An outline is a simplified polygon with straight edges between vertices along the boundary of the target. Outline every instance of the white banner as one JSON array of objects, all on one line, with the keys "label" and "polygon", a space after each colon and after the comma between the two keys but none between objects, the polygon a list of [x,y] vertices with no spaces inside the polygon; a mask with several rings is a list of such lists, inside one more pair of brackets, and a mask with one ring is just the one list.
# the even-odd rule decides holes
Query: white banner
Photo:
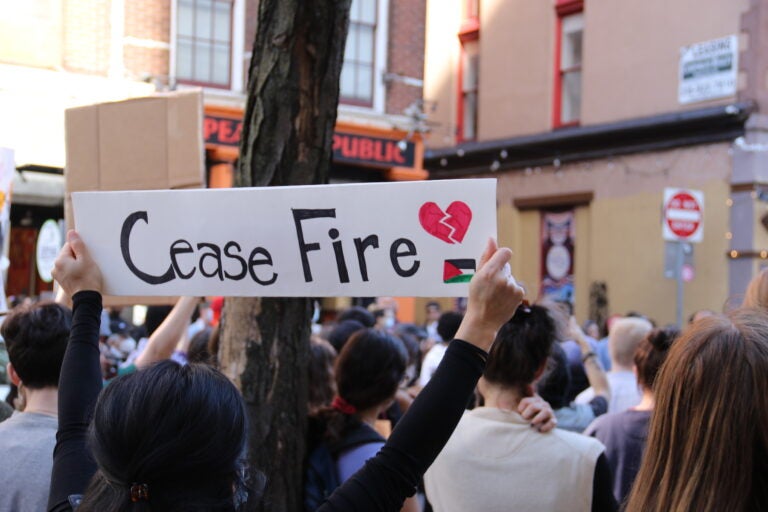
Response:
[{"label": "white banner", "polygon": [[153,296],[190,295],[259,296],[411,296],[450,297],[467,295],[467,282],[476,269],[477,261],[489,237],[496,237],[496,179],[473,179],[417,182],[200,190],[108,192],[82,192],[73,194],[75,225],[105,275],[105,294]]}]

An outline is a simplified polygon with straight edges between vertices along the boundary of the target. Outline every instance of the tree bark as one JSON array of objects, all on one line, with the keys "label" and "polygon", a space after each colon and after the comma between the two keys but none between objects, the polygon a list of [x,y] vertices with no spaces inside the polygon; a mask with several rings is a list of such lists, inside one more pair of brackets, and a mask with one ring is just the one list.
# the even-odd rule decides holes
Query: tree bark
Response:
[{"label": "tree bark", "polygon": [[[350,0],[260,0],[258,25],[249,72],[248,95],[240,147],[240,158],[235,178],[235,186],[271,186],[327,183],[331,163],[333,134],[338,103],[339,81],[348,26]],[[252,470],[264,472],[267,482],[263,498],[249,497],[247,511],[298,512],[302,510],[302,470],[305,450],[310,322],[312,308],[311,299],[275,299],[227,298],[225,307],[219,356],[222,371],[241,389],[248,409],[249,423],[249,458]]]}]

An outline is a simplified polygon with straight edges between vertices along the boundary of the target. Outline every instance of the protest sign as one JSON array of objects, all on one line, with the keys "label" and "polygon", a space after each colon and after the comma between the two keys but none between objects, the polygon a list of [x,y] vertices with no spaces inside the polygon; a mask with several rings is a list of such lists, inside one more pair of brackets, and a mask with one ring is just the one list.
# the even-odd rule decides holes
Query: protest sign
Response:
[{"label": "protest sign", "polygon": [[476,270],[477,261],[489,237],[496,237],[496,183],[494,179],[476,179],[417,182],[202,190],[109,192],[82,192],[73,194],[75,225],[102,270],[105,280],[105,293],[112,295],[202,295],[290,297],[295,296],[466,296],[468,282]]}]

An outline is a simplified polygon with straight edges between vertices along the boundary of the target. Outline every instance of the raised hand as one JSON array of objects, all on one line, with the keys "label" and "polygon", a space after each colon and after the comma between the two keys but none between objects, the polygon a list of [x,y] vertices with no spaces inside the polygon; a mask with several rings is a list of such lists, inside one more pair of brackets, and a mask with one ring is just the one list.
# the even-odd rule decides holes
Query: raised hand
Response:
[{"label": "raised hand", "polygon": [[103,287],[103,279],[100,269],[92,258],[86,246],[76,231],[70,230],[67,234],[67,241],[62,248],[56,260],[52,274],[61,287],[70,297],[80,291],[88,290],[101,292]]},{"label": "raised hand", "polygon": [[512,254],[510,249],[497,247],[495,240],[490,239],[483,255],[480,260],[479,269],[470,282],[467,310],[463,321],[455,337],[464,340],[488,351],[493,343],[497,330],[514,315],[515,311],[523,299],[524,291],[517,283],[509,271],[508,263]]}]

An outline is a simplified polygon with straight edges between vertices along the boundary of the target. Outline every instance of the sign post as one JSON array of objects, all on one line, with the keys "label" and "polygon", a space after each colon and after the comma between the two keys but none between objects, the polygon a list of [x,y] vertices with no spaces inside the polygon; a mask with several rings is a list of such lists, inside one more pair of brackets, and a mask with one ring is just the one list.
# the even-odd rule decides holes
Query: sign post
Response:
[{"label": "sign post", "polygon": [[670,265],[666,265],[665,275],[674,274],[677,284],[676,317],[678,327],[682,328],[683,324],[684,282],[692,280],[693,268],[693,248],[692,243],[700,243],[703,237],[703,220],[704,198],[702,191],[674,188],[665,188],[664,193],[662,231],[663,239],[672,246],[672,251],[667,250],[667,264],[673,259],[673,272],[668,272]]}]

